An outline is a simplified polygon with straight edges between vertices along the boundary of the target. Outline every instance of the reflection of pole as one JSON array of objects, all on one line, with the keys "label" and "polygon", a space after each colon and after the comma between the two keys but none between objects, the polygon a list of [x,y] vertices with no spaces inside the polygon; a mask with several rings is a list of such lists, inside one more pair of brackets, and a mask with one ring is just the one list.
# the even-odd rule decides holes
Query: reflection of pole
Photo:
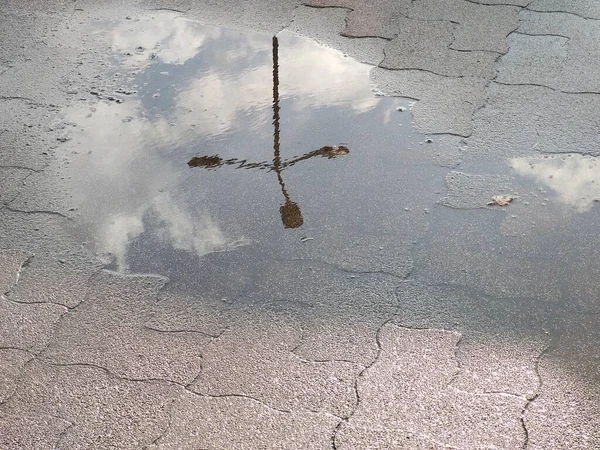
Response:
[{"label": "reflection of pole", "polygon": [[277,174],[278,180],[286,201],[289,201],[289,196],[286,190],[281,171],[280,139],[280,116],[279,93],[278,89],[279,85],[278,48],[278,40],[275,35],[272,40],[273,44],[273,113],[274,137],[274,169]]},{"label": "reflection of pole", "polygon": [[285,228],[295,228],[300,227],[303,223],[303,218],[299,206],[291,200],[287,191],[285,185],[282,175],[282,165],[280,151],[280,127],[279,82],[278,49],[278,40],[276,36],[273,36],[273,114],[274,136],[274,154],[273,167],[276,173],[285,199],[284,204],[280,208],[280,214]]}]

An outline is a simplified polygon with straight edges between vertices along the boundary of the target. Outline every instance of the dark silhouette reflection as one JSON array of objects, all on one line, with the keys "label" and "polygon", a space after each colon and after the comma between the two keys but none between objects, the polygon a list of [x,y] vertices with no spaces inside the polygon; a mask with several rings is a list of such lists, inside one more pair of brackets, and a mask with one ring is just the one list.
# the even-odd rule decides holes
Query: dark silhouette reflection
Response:
[{"label": "dark silhouette reflection", "polygon": [[273,35],[273,114],[274,136],[274,151],[273,168],[277,175],[278,181],[285,199],[284,203],[280,208],[280,215],[285,228],[297,228],[303,225],[303,217],[299,206],[291,200],[284,183],[282,172],[282,164],[280,152],[280,123],[279,86],[278,43],[277,37]]},{"label": "dark silhouette reflection", "polygon": [[193,157],[187,164],[191,167],[199,167],[212,168],[221,166],[223,163],[222,159],[217,155],[212,156]]},{"label": "dark silhouette reflection", "polygon": [[274,35],[273,40],[273,95],[274,157],[272,163],[264,162],[251,162],[235,158],[224,160],[217,155],[194,157],[188,162],[188,167],[202,167],[208,169],[214,169],[227,165],[234,166],[238,169],[266,169],[270,171],[275,171],[284,197],[284,203],[280,208],[280,215],[285,228],[297,228],[303,225],[304,220],[299,205],[291,200],[282,175],[283,170],[305,160],[318,156],[330,159],[349,154],[349,149],[345,146],[326,146],[290,160],[282,160],[280,152],[280,119],[279,86],[278,40]]},{"label": "dark silhouette reflection", "polygon": [[[236,169],[255,169],[273,171],[275,170],[273,163],[265,161],[261,162],[250,162],[244,159],[231,158],[225,161],[217,155],[209,156],[193,157],[188,163],[188,167],[202,167],[208,169],[212,169],[227,165],[232,166]],[[349,154],[349,149],[345,146],[342,145],[338,146],[326,146],[314,151],[312,151],[300,156],[296,156],[288,160],[282,160],[281,165],[282,170],[292,166],[299,162],[318,156],[325,157],[329,159]]]}]

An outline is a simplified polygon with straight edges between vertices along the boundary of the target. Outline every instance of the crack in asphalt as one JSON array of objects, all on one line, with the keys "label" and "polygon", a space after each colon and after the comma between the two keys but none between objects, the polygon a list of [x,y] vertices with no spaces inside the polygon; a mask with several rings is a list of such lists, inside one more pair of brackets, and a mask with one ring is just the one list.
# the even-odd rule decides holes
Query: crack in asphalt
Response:
[{"label": "crack in asphalt", "polygon": [[0,169],[13,169],[24,170],[37,173],[41,173],[45,170],[43,169],[35,169],[30,167],[19,165],[0,165]]},{"label": "crack in asphalt", "polygon": [[545,330],[550,336],[550,342],[537,357],[534,366],[534,370],[538,380],[538,384],[533,394],[527,398],[527,402],[523,408],[520,421],[525,434],[525,439],[522,448],[525,450],[529,448],[529,442],[530,438],[528,429],[525,421],[527,412],[533,403],[539,398],[541,390],[543,386],[543,379],[539,370],[542,359],[550,352],[556,348],[560,337],[556,332],[553,333],[549,330]]},{"label": "crack in asphalt", "polygon": [[64,421],[69,424],[59,435],[56,442],[55,447],[54,445],[53,450],[57,450],[59,448],[61,441],[63,441],[68,433],[76,424],[76,422],[64,419],[64,418],[56,416],[49,416],[51,417],[55,417],[59,419]]},{"label": "crack in asphalt", "polygon": [[192,9],[190,8],[189,8],[185,10],[178,9],[176,8],[162,7],[158,7],[156,8],[151,8],[147,10],[152,11],[162,11],[173,12],[182,14],[186,14]]},{"label": "crack in asphalt", "polygon": [[79,304],[73,307],[70,307],[64,304],[55,302],[47,301],[23,301],[15,300],[7,296],[9,293],[5,293],[4,299],[12,303],[20,305],[53,305],[62,307],[68,310],[63,314],[66,314],[76,308]]},{"label": "crack in asphalt", "polygon": [[54,362],[52,359],[41,356],[37,356],[35,359],[39,362],[52,367],[63,367],[67,368],[72,367],[77,367],[101,370],[111,377],[124,381],[142,383],[165,383],[179,386],[183,388],[187,386],[182,383],[164,378],[143,378],[129,377],[116,374],[109,369],[98,364],[77,362],[63,363]]},{"label": "crack in asphalt", "polygon": [[[56,211],[46,210],[22,210],[11,207],[9,202],[9,204],[5,205],[5,209],[9,211],[17,213],[32,214],[36,214],[55,215],[63,218],[69,220],[73,220],[73,218],[66,215],[62,213]],[[13,201],[17,199],[15,198]]]},{"label": "crack in asphalt", "polygon": [[350,35],[344,30],[348,29],[348,15],[352,12],[356,12],[356,10],[350,7],[338,5],[317,5],[305,3],[298,6],[304,6],[309,8],[318,9],[342,9],[347,11],[345,19],[345,28],[339,35],[346,38],[351,39],[361,39],[365,38],[376,39],[381,39],[387,41],[391,41],[396,37],[398,33],[394,33],[394,36],[390,37],[381,36],[377,35],[362,35],[358,36],[354,35]]},{"label": "crack in asphalt", "polygon": [[462,367],[460,359],[458,355],[459,347],[464,337],[462,333],[459,333],[459,338],[456,342],[454,348],[453,358],[457,366],[455,372],[447,384],[445,388],[449,388],[458,378],[462,371]]},{"label": "crack in asphalt", "polygon": [[594,91],[574,91],[564,90],[556,88],[546,85],[535,83],[513,83],[503,82],[495,80],[491,80],[497,84],[507,86],[527,86],[538,87],[548,89],[560,93],[570,95],[600,95],[600,92]]},{"label": "crack in asphalt", "polygon": [[[28,364],[32,361],[36,361],[47,366],[63,368],[75,367],[88,368],[94,370],[100,370],[110,377],[127,382],[140,383],[151,383],[166,384],[172,386],[178,386],[188,393],[197,397],[214,399],[233,398],[240,398],[250,400],[278,413],[293,414],[295,410],[279,408],[273,406],[255,397],[245,394],[215,394],[199,393],[194,391],[189,388],[190,384],[185,384],[171,380],[160,378],[144,378],[140,379],[118,375],[107,368],[96,364],[88,363],[56,363],[49,359],[43,358],[39,356],[34,356],[26,363]],[[307,410],[306,412],[321,414],[341,419],[337,415],[327,412]],[[171,410],[169,413],[170,420],[172,419]],[[167,430],[161,435],[163,437]],[[174,398],[173,404],[177,401]],[[155,440],[157,443],[160,437]]]},{"label": "crack in asphalt", "polygon": [[150,446],[156,446],[161,439],[169,432],[172,426],[173,421],[173,417],[172,413],[174,406],[176,402],[174,398],[170,405],[168,411],[168,420],[167,425],[163,431],[150,443]]},{"label": "crack in asphalt", "polygon": [[34,352],[28,349],[23,348],[14,346],[7,346],[1,345],[0,348],[0,350],[11,350],[23,352],[29,354],[27,355],[36,356],[38,355]]},{"label": "crack in asphalt", "polygon": [[[432,70],[418,67],[410,67],[396,68],[383,65],[384,61],[378,66],[382,69],[393,71],[418,71],[422,72],[429,73],[445,78],[453,79],[474,78],[470,75],[462,75],[456,76],[439,73]],[[412,97],[407,97],[410,98]]]},{"label": "crack in asphalt", "polygon": [[276,33],[277,36],[279,33],[288,29],[295,23],[297,17],[296,17],[298,9],[302,6],[305,6],[302,4],[297,4],[292,10],[291,18],[288,22],[288,23],[282,26],[279,32]]},{"label": "crack in asphalt", "polygon": [[552,33],[532,33],[515,30],[512,34],[517,34],[526,36],[541,37],[556,37],[565,39],[569,42],[572,38],[568,36],[560,34]]},{"label": "crack in asphalt", "polygon": [[[289,350],[298,360],[306,363],[317,364],[336,362],[352,364],[353,366],[357,366],[364,369],[365,366],[354,361],[338,359],[318,360],[312,360],[299,356],[294,352],[303,344],[303,337],[301,337],[298,344],[293,349]],[[201,369],[194,379],[189,383],[185,385],[186,390],[199,395],[218,397],[227,396],[242,396],[252,398],[260,402],[257,398],[245,395],[246,394],[222,394],[216,395],[204,393],[200,394],[190,389],[193,385],[197,383],[203,373]],[[230,327],[228,327],[203,347],[203,351],[217,339],[230,329]],[[331,415],[340,418],[340,417],[332,413],[317,410],[305,409],[308,411],[316,413],[322,413]],[[278,410],[282,412],[293,412],[286,410]],[[262,403],[267,404],[261,401]]]},{"label": "crack in asphalt", "polygon": [[355,11],[353,8],[345,6],[337,5],[329,5],[323,6],[325,5],[316,5],[308,3],[302,3],[301,6],[304,6],[309,8],[320,9],[343,9],[349,12],[353,12]]},{"label": "crack in asphalt", "polygon": [[[4,292],[0,292],[3,298],[14,303],[26,303],[24,302],[20,302],[12,300],[8,297],[10,293],[15,287],[18,283],[21,277],[21,274],[24,268],[28,267],[31,262],[35,256],[35,254],[28,252],[23,252],[28,254],[27,258],[20,264],[16,272],[14,280],[8,287]],[[3,207],[7,208],[6,205]],[[42,303],[47,303],[45,302],[39,302]]]},{"label": "crack in asphalt", "polygon": [[50,418],[57,419],[68,424],[66,428],[57,436],[56,440],[52,446],[52,450],[56,450],[59,446],[61,441],[64,437],[69,429],[74,426],[74,422],[72,422],[59,416],[46,414],[39,416],[24,415],[12,414],[4,414],[0,412],[0,417],[4,416],[5,417],[10,417],[30,419],[36,419]]},{"label": "crack in asphalt", "polygon": [[42,104],[41,104],[30,98],[21,96],[10,96],[0,95],[0,100],[7,101],[15,100],[18,101],[23,101],[34,104],[42,106],[47,106]]},{"label": "crack in asphalt", "polygon": [[0,406],[6,403],[16,392],[18,388],[18,382],[22,379],[25,368],[28,363],[37,357],[35,353],[30,350],[24,349],[18,347],[6,346],[1,346],[0,350],[5,350],[20,351],[27,354],[29,357],[18,372],[17,376],[15,377],[15,381],[14,386],[10,392],[4,400],[0,401]]},{"label": "crack in asphalt", "polygon": [[297,356],[299,360],[306,363],[317,364],[323,364],[335,362],[341,363],[345,363],[354,365],[364,369],[366,366],[355,361],[348,360],[342,359],[308,359],[297,354],[292,351],[289,352],[293,353]]},{"label": "crack in asphalt", "polygon": [[536,10],[529,7],[529,5],[525,7],[523,9],[533,12],[541,14],[565,14],[575,16],[585,20],[598,21],[600,20],[600,18],[589,17],[573,12],[561,10]]},{"label": "crack in asphalt", "polygon": [[214,339],[219,337],[222,335],[223,331],[219,334],[215,335],[201,331],[189,329],[165,330],[153,327],[144,323],[143,328],[156,332],[168,334],[172,334],[191,333],[199,334]]},{"label": "crack in asphalt", "polygon": [[[504,6],[513,6],[521,9],[517,14],[517,23],[514,29],[507,34],[504,39],[507,46],[506,52],[498,54],[494,62],[495,74],[492,78],[487,80],[483,90],[486,94],[481,105],[472,112],[471,117],[472,130],[469,135],[463,137],[468,138],[472,136],[475,130],[475,118],[478,113],[486,107],[489,100],[489,88],[491,84],[497,77],[499,73],[498,67],[503,57],[509,53],[511,48],[510,44],[508,41],[509,37],[519,29],[522,23],[521,14],[526,7],[522,7],[517,5],[501,5]],[[465,0],[475,3],[473,0]],[[530,0],[528,4],[532,1]]]},{"label": "crack in asphalt", "polygon": [[[546,329],[546,326],[541,326],[545,333],[550,336],[550,341],[535,359],[534,366],[534,372],[538,381],[533,393],[524,395],[520,395],[502,391],[487,391],[483,394],[501,394],[515,397],[527,400],[521,412],[520,423],[524,433],[523,449],[527,449],[529,445],[529,433],[525,421],[525,417],[527,412],[531,406],[540,395],[540,391],[543,385],[543,379],[540,373],[539,369],[542,359],[557,346],[559,336],[555,331]],[[478,295],[482,295],[487,298],[501,300],[502,297],[491,296],[482,291],[458,284],[446,283],[440,283],[438,284],[424,284],[424,286],[433,287],[448,287],[461,289],[466,292],[468,296]],[[448,386],[452,384],[460,373],[460,359],[458,355],[459,345],[462,341],[464,333],[460,333],[461,337],[456,344],[454,358],[459,367],[449,383]],[[396,324],[396,325],[404,328],[424,330],[425,329],[436,329],[429,327],[407,327]],[[571,313],[568,309],[563,308],[561,304],[551,305],[564,312]],[[521,299],[528,300],[535,304],[545,304],[542,300],[534,299]],[[473,395],[480,395],[464,391],[454,388],[460,392],[464,392]],[[580,312],[581,315],[588,315],[584,312]],[[597,316],[597,312],[590,315]],[[406,280],[410,282],[415,280]],[[553,314],[558,313],[555,310]]]},{"label": "crack in asphalt", "polygon": [[481,1],[473,0],[463,0],[465,1],[479,6],[492,7],[502,6],[503,7],[509,7],[520,8],[522,9],[526,7],[518,5],[517,4],[509,3],[497,3],[491,4],[481,3]]},{"label": "crack in asphalt", "polygon": [[338,423],[333,432],[331,439],[331,446],[333,450],[338,450],[336,439],[339,432],[344,424],[347,424],[352,417],[356,412],[360,405],[361,399],[358,384],[361,378],[365,372],[375,365],[375,364],[379,359],[383,350],[380,339],[380,334],[383,328],[392,321],[395,316],[394,315],[381,324],[377,330],[375,336],[377,347],[377,353],[373,361],[362,369],[357,375],[354,381],[354,388],[356,399],[356,404],[354,408],[348,416],[341,419]]},{"label": "crack in asphalt", "polygon": [[[508,296],[504,297],[491,294],[488,293],[484,290],[464,284],[448,282],[432,283],[425,283],[414,278],[403,280],[406,282],[417,283],[425,287],[443,287],[461,290],[471,297],[483,297],[489,300],[505,301],[507,300],[513,302],[517,300],[522,301],[526,301],[539,306],[550,306],[564,311],[570,313],[575,312],[566,308],[559,303],[562,297],[553,299],[549,302],[538,298],[532,297],[521,296],[517,298]],[[397,290],[403,286],[401,283],[397,288]],[[580,313],[584,313],[581,310]]]}]

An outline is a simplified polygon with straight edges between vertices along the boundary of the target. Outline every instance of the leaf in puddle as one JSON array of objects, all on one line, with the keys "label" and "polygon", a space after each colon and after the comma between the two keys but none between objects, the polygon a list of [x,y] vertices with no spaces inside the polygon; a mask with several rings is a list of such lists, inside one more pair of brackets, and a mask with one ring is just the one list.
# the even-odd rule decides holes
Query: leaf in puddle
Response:
[{"label": "leaf in puddle", "polygon": [[513,197],[509,196],[494,196],[491,201],[486,204],[489,206],[506,206],[513,201]]}]

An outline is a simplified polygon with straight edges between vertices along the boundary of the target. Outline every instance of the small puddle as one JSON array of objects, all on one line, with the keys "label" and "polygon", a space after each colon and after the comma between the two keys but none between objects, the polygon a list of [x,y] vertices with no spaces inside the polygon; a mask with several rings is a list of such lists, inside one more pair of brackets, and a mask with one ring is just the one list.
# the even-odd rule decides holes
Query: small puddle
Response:
[{"label": "small puddle", "polygon": [[168,12],[143,19],[102,25],[96,36],[110,44],[114,74],[90,87],[90,99],[68,109],[65,119],[76,125],[71,140],[74,152],[71,163],[74,198],[88,233],[101,251],[113,256],[112,268],[119,271],[156,272],[174,276],[173,269],[207,254],[257,244],[274,257],[297,256],[295,249],[309,246],[322,248],[349,245],[383,235],[394,235],[403,225],[424,226],[424,211],[435,203],[443,186],[443,170],[430,162],[433,146],[412,130],[409,100],[379,97],[373,91],[369,75],[370,67],[310,39],[285,32],[273,36],[206,26]]},{"label": "small puddle", "polygon": [[557,197],[560,202],[570,206],[581,212],[589,211],[595,203],[600,202],[600,166],[596,157],[573,154],[568,155],[539,157],[535,158],[515,158],[510,161],[511,167],[521,176],[532,179],[539,185],[550,189]]}]

